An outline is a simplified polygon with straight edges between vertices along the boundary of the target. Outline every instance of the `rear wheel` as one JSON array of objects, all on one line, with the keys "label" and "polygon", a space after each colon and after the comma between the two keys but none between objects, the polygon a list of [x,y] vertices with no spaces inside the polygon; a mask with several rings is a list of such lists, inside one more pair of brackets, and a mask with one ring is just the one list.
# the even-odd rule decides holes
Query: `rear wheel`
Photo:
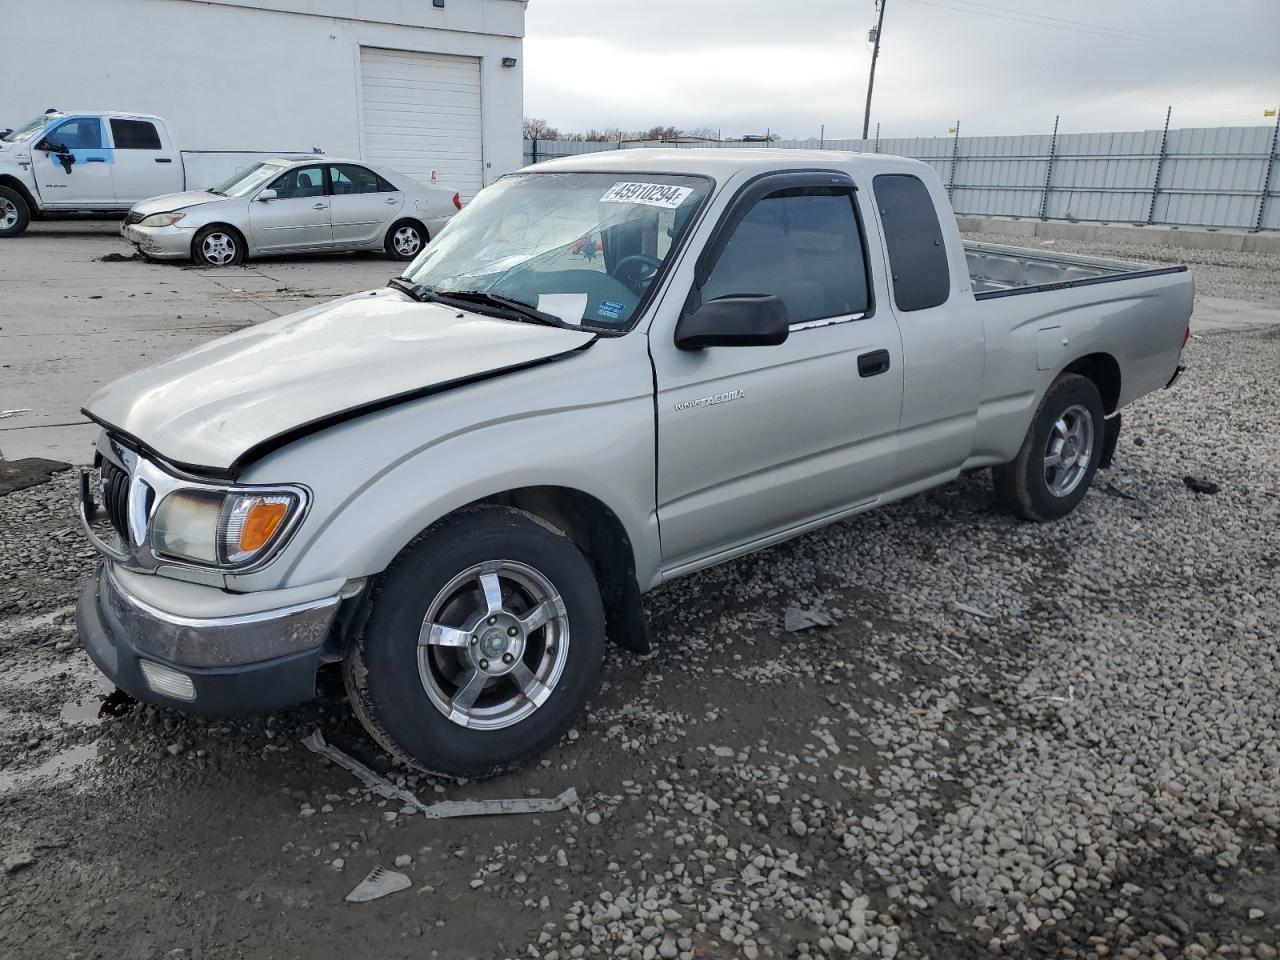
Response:
[{"label": "rear wheel", "polygon": [[220,267],[240,264],[244,260],[245,250],[244,241],[237,231],[223,225],[210,225],[197,232],[192,245],[192,256],[196,263],[208,266]]},{"label": "rear wheel", "polygon": [[407,219],[396,222],[387,232],[384,245],[387,254],[393,259],[407,261],[414,259],[426,243],[428,238],[425,229],[417,222]]},{"label": "rear wheel", "polygon": [[4,238],[16,236],[24,232],[30,222],[30,208],[21,193],[9,187],[0,186],[0,238]]},{"label": "rear wheel", "polygon": [[567,731],[601,681],[605,618],[598,589],[587,559],[564,534],[525,512],[499,505],[467,509],[438,523],[399,556],[377,582],[369,621],[343,663],[349,701],[367,730],[389,752],[411,766],[457,776],[478,777],[500,773],[542,752]]},{"label": "rear wheel", "polygon": [[997,494],[1007,507],[1018,516],[1033,521],[1043,521],[1060,518],[1073,510],[1088,490],[1101,458],[1105,428],[1105,412],[1098,390],[1092,381],[1077,374],[1063,374],[1053,382],[1043,398],[1017,456],[1012,463],[994,468],[994,481]]}]

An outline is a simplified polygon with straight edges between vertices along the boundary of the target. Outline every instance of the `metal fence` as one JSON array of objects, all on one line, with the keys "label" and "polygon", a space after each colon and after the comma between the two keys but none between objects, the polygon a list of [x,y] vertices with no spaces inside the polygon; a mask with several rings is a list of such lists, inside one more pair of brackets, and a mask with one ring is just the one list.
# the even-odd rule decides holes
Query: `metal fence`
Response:
[{"label": "metal fence", "polygon": [[534,163],[557,157],[636,147],[703,147],[823,149],[886,153],[915,158],[932,165],[945,183],[957,214],[1251,229],[1280,229],[1280,125],[1272,126],[1200,128],[1124,132],[984,137],[911,138],[863,140],[794,140],[763,142],[714,141],[665,143],[656,141],[601,142],[525,140],[524,162]]}]

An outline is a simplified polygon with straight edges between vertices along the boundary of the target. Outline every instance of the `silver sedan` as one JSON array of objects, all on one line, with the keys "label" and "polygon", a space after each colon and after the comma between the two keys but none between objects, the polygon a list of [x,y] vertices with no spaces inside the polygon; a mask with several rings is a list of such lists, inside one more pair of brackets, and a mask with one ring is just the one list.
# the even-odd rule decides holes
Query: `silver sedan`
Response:
[{"label": "silver sedan", "polygon": [[424,185],[391,171],[361,162],[324,158],[300,160],[277,159],[254,165],[209,190],[165,195],[140,202],[131,209],[121,228],[121,235],[148,257],[159,259],[190,259],[207,266],[229,266],[251,257],[301,253],[382,250],[395,260],[412,260],[461,207],[460,194],[446,187]]}]

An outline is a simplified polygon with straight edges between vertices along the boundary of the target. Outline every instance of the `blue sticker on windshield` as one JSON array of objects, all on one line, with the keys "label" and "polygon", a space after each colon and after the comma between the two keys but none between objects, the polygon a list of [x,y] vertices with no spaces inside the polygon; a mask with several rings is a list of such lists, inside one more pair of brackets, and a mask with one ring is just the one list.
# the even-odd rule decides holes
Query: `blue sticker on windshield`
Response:
[{"label": "blue sticker on windshield", "polygon": [[616,321],[620,319],[625,308],[623,304],[619,302],[610,300],[604,300],[599,305],[597,309],[597,316],[607,319]]}]

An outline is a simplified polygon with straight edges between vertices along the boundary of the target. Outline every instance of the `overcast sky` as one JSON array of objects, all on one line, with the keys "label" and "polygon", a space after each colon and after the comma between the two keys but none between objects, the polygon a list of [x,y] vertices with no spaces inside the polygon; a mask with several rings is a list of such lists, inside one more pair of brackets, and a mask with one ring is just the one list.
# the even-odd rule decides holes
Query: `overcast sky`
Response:
[{"label": "overcast sky", "polygon": [[[1162,126],[1166,106],[1173,104],[1173,127],[1268,123],[1262,112],[1280,102],[1280,0],[888,0],[871,118],[884,137],[945,135],[958,118],[963,135],[1048,132],[1057,112],[1066,131],[1145,129]],[[870,54],[867,33],[875,18],[874,0],[529,0],[524,54],[525,114],[543,118],[562,130],[614,127],[637,129],[658,124],[719,129],[727,137],[770,130],[785,137],[817,136],[823,123],[827,138],[860,136]]]}]

